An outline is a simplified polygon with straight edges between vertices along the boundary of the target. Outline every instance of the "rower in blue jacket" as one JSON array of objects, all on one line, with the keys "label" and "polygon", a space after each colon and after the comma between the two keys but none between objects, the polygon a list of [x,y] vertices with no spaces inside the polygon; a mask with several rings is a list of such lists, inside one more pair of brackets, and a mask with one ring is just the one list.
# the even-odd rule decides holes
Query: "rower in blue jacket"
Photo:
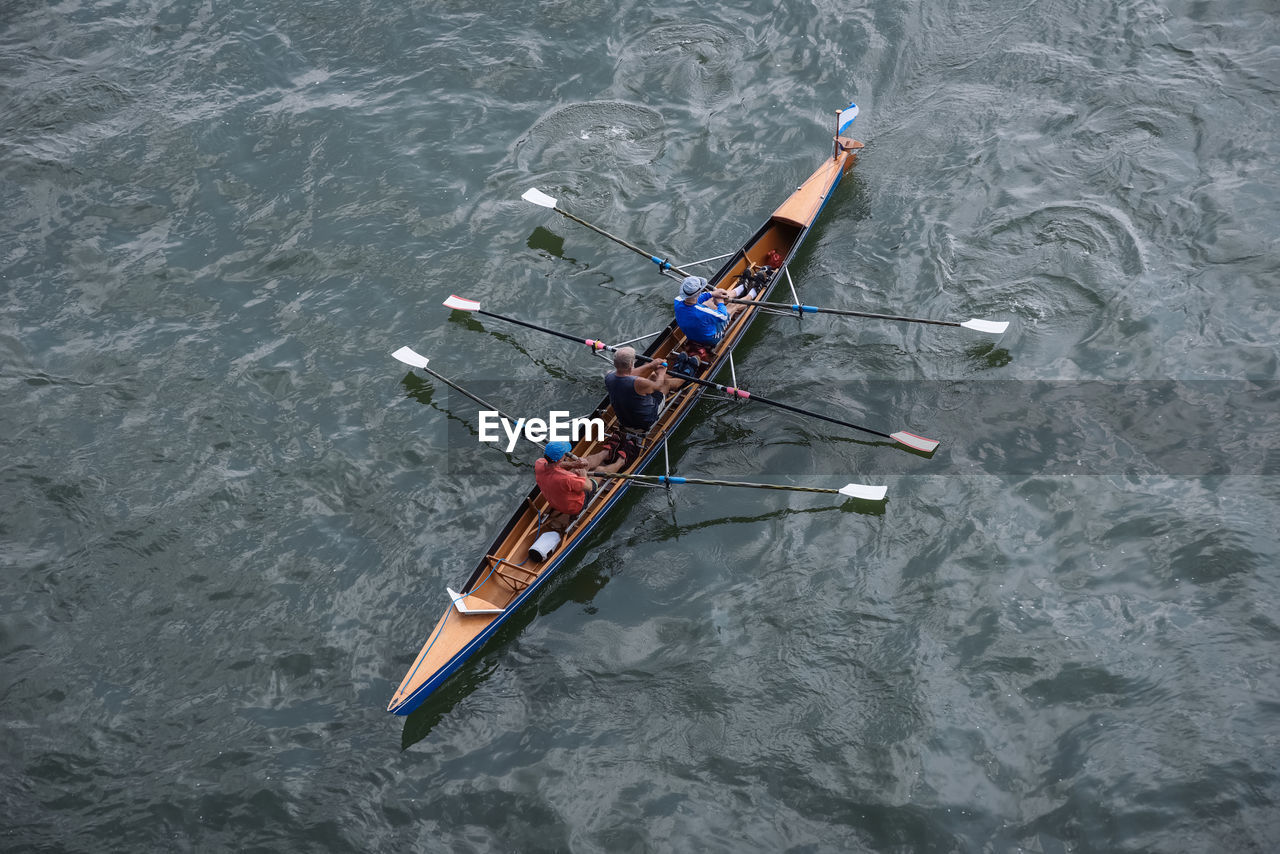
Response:
[{"label": "rower in blue jacket", "polygon": [[707,289],[708,282],[705,278],[689,276],[683,280],[674,302],[675,318],[681,330],[691,343],[709,350],[717,344],[722,336],[729,319],[729,313],[724,300],[730,296],[728,292],[719,288]]}]

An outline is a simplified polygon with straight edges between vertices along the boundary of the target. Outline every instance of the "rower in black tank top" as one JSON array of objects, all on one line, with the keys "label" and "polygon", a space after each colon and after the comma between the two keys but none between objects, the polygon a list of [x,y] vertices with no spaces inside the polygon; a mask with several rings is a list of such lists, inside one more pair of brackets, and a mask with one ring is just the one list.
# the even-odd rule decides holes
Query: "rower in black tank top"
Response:
[{"label": "rower in black tank top", "polygon": [[634,388],[636,377],[632,375],[618,376],[616,372],[609,372],[605,378],[605,384],[612,407],[622,425],[631,429],[646,430],[656,421],[663,395],[659,390],[643,395],[636,392]]}]

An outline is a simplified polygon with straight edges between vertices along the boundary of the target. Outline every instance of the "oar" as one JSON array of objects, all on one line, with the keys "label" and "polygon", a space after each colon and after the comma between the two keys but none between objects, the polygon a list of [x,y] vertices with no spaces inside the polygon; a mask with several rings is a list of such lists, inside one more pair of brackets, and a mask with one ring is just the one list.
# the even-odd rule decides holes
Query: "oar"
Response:
[{"label": "oar", "polygon": [[816,313],[846,316],[964,328],[990,334],[1001,334],[1008,328],[1008,322],[979,319],[971,319],[961,322],[888,315],[840,309],[826,308],[797,304],[774,303],[736,298],[729,298],[726,302],[804,313]]},{"label": "oar", "polygon": [[[905,431],[886,433],[761,396],[736,388],[726,386],[676,371],[670,371],[671,375],[720,391],[735,397],[757,401],[796,413],[893,440],[910,448],[926,453],[931,453],[939,446],[940,442]],[[586,345],[594,350],[606,350],[614,353],[618,348],[601,341],[589,339],[558,331],[522,320],[483,310],[479,302],[452,295],[444,302],[445,306],[455,310],[468,311],[512,323]],[[650,357],[637,354],[637,360],[651,361]]]},{"label": "oar", "polygon": [[[523,421],[512,418],[494,406],[451,380],[428,367],[429,360],[409,347],[405,346],[394,352],[392,357],[403,363],[422,370],[426,373],[440,381],[474,401],[484,408],[495,412],[509,423],[520,425]],[[543,447],[540,443],[535,443],[539,448]],[[522,429],[520,435],[525,436]]]},{"label": "oar", "polygon": [[812,493],[839,494],[847,497],[870,501],[880,501],[886,498],[887,486],[874,486],[850,483],[838,489],[806,487],[682,477],[663,475],[633,475],[617,473],[595,472],[593,476],[630,480],[653,483],[678,485],[689,484],[723,486]]},{"label": "oar", "polygon": [[429,360],[409,347],[405,346],[394,352],[392,356],[403,363],[422,370],[426,373],[440,381],[474,401],[484,408],[495,412],[509,423],[515,425],[520,437],[541,449],[545,449],[545,444],[528,438],[527,434],[519,427],[525,423],[523,419],[515,419],[446,377],[427,367]]},{"label": "oar", "polygon": [[[697,484],[821,493],[839,494],[868,501],[879,501],[886,497],[887,487],[851,483],[837,489],[785,486],[732,481],[710,480],[669,476],[630,475],[607,472],[592,472],[596,476],[671,484]],[[509,422],[519,424],[524,420],[516,421],[490,404],[428,367],[429,360],[406,345],[394,352],[393,357],[405,364],[420,369],[488,409],[492,409]],[[529,440],[521,430],[521,436],[540,448],[545,448],[543,444]]]},{"label": "oar", "polygon": [[666,259],[661,259],[621,238],[577,217],[558,207],[556,199],[545,194],[536,188],[531,188],[522,195],[523,199],[537,205],[551,209],[571,220],[580,224],[594,231],[647,258],[658,266],[660,272],[673,271],[684,277],[692,276],[691,274],[673,265]]}]

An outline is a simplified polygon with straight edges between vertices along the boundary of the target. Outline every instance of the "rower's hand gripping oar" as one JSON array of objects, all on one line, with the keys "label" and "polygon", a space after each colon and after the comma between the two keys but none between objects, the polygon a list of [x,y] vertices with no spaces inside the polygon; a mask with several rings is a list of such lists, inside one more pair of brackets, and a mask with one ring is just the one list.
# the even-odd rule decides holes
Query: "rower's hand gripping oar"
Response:
[{"label": "rower's hand gripping oar", "polygon": [[[940,442],[905,431],[890,434],[750,393],[742,389],[730,387],[676,371],[669,371],[670,375],[712,388],[738,398],[757,401],[796,413],[893,440],[905,446],[923,453],[931,453],[939,446]],[[521,320],[481,309],[479,302],[452,295],[443,304],[447,307],[456,310],[472,312],[512,323],[586,345],[595,350],[617,351],[617,347],[592,339],[586,339]],[[651,358],[637,354],[637,360],[651,361]]]},{"label": "rower's hand gripping oar", "polygon": [[962,322],[948,321],[871,313],[840,309],[826,308],[797,304],[776,303],[736,298],[728,298],[726,302],[801,313],[816,313],[905,322],[964,328],[994,335],[1002,334],[1008,327],[1008,322],[979,319],[970,319]]},{"label": "rower's hand gripping oar", "polygon": [[691,274],[671,264],[668,260],[659,258],[645,251],[625,240],[571,214],[557,206],[557,200],[547,195],[536,188],[531,188],[522,195],[522,199],[539,206],[549,208],[571,220],[588,228],[647,258],[658,266],[659,271],[665,274],[669,271],[673,271],[683,277],[689,277]]},{"label": "rower's hand gripping oar", "polygon": [[634,475],[617,473],[597,472],[594,476],[609,478],[622,479],[665,485],[680,485],[687,484],[737,487],[810,493],[839,494],[851,498],[869,501],[880,501],[886,499],[887,487],[851,483],[839,488],[821,488],[692,478],[664,475]]}]

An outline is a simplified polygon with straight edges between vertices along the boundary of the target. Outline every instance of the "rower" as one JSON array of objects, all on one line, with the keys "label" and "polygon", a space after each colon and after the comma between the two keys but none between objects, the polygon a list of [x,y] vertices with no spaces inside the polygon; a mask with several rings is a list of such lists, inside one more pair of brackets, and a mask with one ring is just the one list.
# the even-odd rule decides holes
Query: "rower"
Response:
[{"label": "rower", "polygon": [[682,281],[679,292],[674,301],[674,312],[677,323],[689,342],[689,351],[700,357],[709,357],[711,351],[722,337],[729,318],[729,313],[724,301],[730,296],[728,291],[718,288],[708,288],[707,280],[700,277],[689,276]]},{"label": "rower", "polygon": [[634,347],[622,346],[615,349],[613,358],[614,370],[605,376],[605,385],[613,411],[617,417],[620,433],[609,437],[605,446],[611,453],[617,450],[629,451],[632,459],[638,456],[643,437],[658,418],[665,396],[683,385],[683,379],[667,375],[667,362],[655,358],[639,366],[635,365],[636,353]]},{"label": "rower", "polygon": [[591,471],[615,472],[627,462],[627,455],[619,454],[611,463],[605,464],[604,460],[612,452],[603,450],[583,458],[578,458],[571,454],[571,443],[562,441],[547,443],[544,449],[544,455],[535,462],[535,477],[538,487],[552,510],[566,518],[561,520],[567,523],[580,513],[588,497],[599,488],[599,482],[584,473]]},{"label": "rower", "polygon": [[681,387],[684,380],[667,375],[667,362],[659,359],[653,359],[636,367],[636,353],[634,347],[622,346],[615,350],[613,358],[614,370],[605,375],[605,384],[611,404],[621,426],[629,430],[644,433],[656,421],[665,395]]}]

